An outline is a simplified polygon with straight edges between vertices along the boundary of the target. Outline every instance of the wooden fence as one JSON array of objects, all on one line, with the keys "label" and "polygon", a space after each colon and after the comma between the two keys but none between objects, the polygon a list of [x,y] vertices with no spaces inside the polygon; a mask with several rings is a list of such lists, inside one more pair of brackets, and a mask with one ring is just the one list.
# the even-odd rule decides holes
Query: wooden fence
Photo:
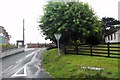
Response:
[{"label": "wooden fence", "polygon": [[68,45],[70,46],[61,45],[60,47],[64,52],[66,54],[72,54],[70,53],[74,54],[89,55],[94,56],[92,55],[96,56],[100,56],[115,57],[120,58],[120,43],[103,43],[105,44],[95,45],[97,46],[92,46],[84,44],[79,45],[77,49],[73,46]]}]

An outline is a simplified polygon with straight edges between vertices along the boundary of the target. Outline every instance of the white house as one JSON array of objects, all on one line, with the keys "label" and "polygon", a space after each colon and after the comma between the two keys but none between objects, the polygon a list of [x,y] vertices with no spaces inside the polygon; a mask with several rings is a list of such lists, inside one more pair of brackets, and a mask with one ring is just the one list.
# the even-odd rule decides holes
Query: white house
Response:
[{"label": "white house", "polygon": [[105,36],[105,42],[108,43],[108,42],[113,43],[120,42],[120,30],[119,25],[112,25],[115,27],[119,27],[114,30],[110,29],[106,35]]}]

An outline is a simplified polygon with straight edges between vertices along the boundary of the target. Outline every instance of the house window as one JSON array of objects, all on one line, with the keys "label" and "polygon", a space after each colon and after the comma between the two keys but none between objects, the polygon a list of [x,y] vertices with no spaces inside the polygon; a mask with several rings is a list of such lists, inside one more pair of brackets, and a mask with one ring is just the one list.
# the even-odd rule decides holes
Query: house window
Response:
[{"label": "house window", "polygon": [[114,39],[116,39],[116,34],[114,32]]},{"label": "house window", "polygon": [[111,34],[111,39],[112,41],[113,37]]}]

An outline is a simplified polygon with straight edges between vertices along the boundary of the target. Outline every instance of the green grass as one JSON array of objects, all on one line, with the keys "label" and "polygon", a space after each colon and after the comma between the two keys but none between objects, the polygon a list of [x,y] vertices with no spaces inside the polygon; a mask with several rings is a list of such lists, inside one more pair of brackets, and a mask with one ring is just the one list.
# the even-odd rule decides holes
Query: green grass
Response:
[{"label": "green grass", "polygon": [[[44,67],[53,77],[58,78],[87,78],[93,80],[93,78],[118,78],[118,74],[120,75],[120,73],[118,73],[118,62],[118,58],[108,58],[104,57],[92,56],[81,55],[69,54],[65,55],[63,54],[60,56],[58,56],[57,51],[57,49],[50,49],[52,50],[45,51],[43,55],[43,61],[42,63]],[[95,71],[89,70],[85,71],[84,69],[80,68],[84,66],[91,67],[99,67],[104,68],[104,69],[100,75],[100,72],[99,71]]]}]

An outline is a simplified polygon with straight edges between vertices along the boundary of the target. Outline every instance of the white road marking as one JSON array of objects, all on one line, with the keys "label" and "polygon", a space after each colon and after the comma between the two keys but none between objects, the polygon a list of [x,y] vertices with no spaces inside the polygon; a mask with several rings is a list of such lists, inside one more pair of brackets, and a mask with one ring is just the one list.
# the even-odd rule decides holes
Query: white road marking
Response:
[{"label": "white road marking", "polygon": [[0,74],[2,74],[8,70],[12,67],[14,66],[12,65],[9,67]]},{"label": "white road marking", "polygon": [[32,52],[32,53],[26,56],[25,58],[26,58],[36,53],[34,52]]},{"label": "white road marking", "polygon": [[21,59],[17,61],[16,64],[22,61],[22,59]]},{"label": "white road marking", "polygon": [[[26,66],[28,65],[26,65],[20,69],[15,73],[10,77],[23,77],[27,76]],[[26,58],[33,55],[32,60],[30,62],[34,59],[35,59],[36,56],[39,51],[40,50],[37,50],[33,52],[25,57]],[[38,66],[42,64],[38,63],[40,64],[36,65],[35,66],[42,71],[44,69],[42,69]],[[22,59],[16,62],[17,63],[18,63],[22,61]],[[23,74],[18,73],[21,71],[22,71],[23,69]],[[42,61],[41,59],[40,62]],[[27,64],[28,64],[28,63],[27,62]]]},{"label": "white road marking", "polygon": [[25,48],[25,51],[32,50],[36,49],[34,48]]},{"label": "white road marking", "polygon": [[43,71],[43,69],[40,70]]},{"label": "white road marking", "polygon": [[[26,67],[26,65],[20,69],[14,74],[10,77],[22,77],[27,76]],[[24,70],[23,74],[19,74],[19,72],[23,69]]]},{"label": "white road marking", "polygon": [[41,69],[40,66],[39,68],[40,64],[35,64],[35,68],[36,67],[41,70]]},{"label": "white road marking", "polygon": [[[0,74],[2,74],[14,66],[12,65],[9,67]],[[34,52],[32,52],[32,53],[26,56],[25,58],[26,58],[36,53]],[[21,59],[16,62],[17,63],[18,63],[22,61],[22,59]],[[16,64],[16,66],[17,66],[17,65]]]}]

